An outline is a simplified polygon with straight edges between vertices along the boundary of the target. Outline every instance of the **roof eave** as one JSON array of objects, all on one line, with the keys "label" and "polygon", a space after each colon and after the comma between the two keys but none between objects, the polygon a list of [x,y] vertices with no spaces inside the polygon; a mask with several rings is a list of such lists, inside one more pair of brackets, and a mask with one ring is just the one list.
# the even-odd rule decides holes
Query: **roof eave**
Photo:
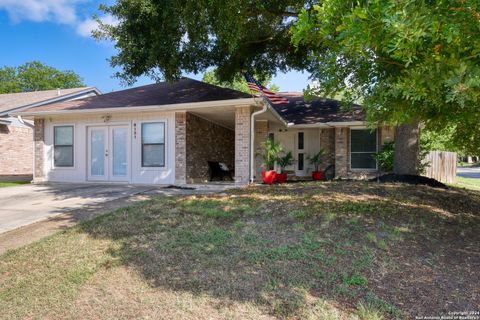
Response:
[{"label": "roof eave", "polygon": [[340,122],[342,121],[338,121],[336,122],[320,122],[309,124],[300,124],[288,123],[287,127],[294,128],[302,129],[313,128],[322,128],[341,127],[362,126],[366,125],[366,121],[348,121]]},{"label": "roof eave", "polygon": [[63,100],[71,98],[76,96],[80,96],[87,93],[92,92],[93,92],[97,95],[101,95],[101,91],[99,90],[95,87],[86,87],[85,89],[72,93],[58,96],[45,100],[13,108],[7,111],[0,113],[0,117],[2,115],[9,115],[14,114],[11,112],[17,112],[26,109],[40,106],[54,103],[60,100]]},{"label": "roof eave", "polygon": [[22,112],[22,111],[13,113],[12,115],[20,115],[23,117],[48,116],[55,115],[87,114],[88,114],[119,112],[129,113],[155,111],[165,111],[184,110],[213,107],[248,105],[255,105],[255,100],[252,98],[244,98],[240,99],[234,99],[210,101],[188,103],[161,105],[156,105],[127,107],[105,108],[83,109],[74,110],[76,109],[30,112]]}]

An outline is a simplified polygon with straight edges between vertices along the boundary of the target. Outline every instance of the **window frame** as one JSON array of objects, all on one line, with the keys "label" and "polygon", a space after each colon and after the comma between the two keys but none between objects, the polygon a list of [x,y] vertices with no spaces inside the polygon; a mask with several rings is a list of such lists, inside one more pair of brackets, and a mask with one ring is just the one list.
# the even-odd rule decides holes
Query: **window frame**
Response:
[{"label": "window frame", "polygon": [[[75,169],[75,163],[76,165],[75,156],[75,125],[73,124],[56,124],[58,125],[53,125],[53,141],[52,145],[53,147],[52,162],[52,166],[55,170],[55,168],[62,169]],[[55,157],[55,147],[72,147],[72,165],[65,166],[61,165],[60,166],[56,164]],[[70,145],[57,145],[55,142],[56,132],[56,128],[60,128],[62,127],[71,127],[72,129],[72,144]]]},{"label": "window frame", "polygon": [[369,154],[374,153],[372,154],[376,154],[378,153],[379,141],[378,142],[379,137],[378,135],[379,131],[378,128],[375,128],[375,145],[376,147],[374,152],[352,152],[352,131],[367,130],[371,131],[372,130],[366,127],[357,127],[355,128],[349,128],[349,166],[351,171],[378,171],[378,162],[375,158],[375,168],[353,168],[352,165],[352,153],[357,154],[365,153]]},{"label": "window frame", "polygon": [[[153,170],[159,168],[166,168],[167,166],[166,146],[167,136],[166,137],[167,131],[167,122],[165,121],[146,121],[144,122],[140,122],[140,165],[142,169],[148,169]],[[163,152],[164,150],[163,157],[164,157],[162,166],[152,166],[154,165],[146,166],[144,164],[144,145],[162,145],[163,147]],[[143,126],[146,124],[163,124],[163,128],[164,142],[162,143],[148,143],[144,144],[143,141]]]}]

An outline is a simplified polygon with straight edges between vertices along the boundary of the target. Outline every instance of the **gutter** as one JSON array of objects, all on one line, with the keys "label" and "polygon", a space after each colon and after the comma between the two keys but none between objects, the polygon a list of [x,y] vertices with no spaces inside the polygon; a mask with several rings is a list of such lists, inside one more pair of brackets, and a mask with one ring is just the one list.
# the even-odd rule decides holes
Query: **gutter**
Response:
[{"label": "gutter", "polygon": [[33,129],[34,127],[34,125],[24,121],[22,117],[23,116],[18,115],[17,118],[20,123],[24,125]]},{"label": "gutter", "polygon": [[201,108],[246,105],[250,105],[255,104],[255,100],[252,98],[243,98],[241,99],[235,99],[211,101],[187,103],[162,105],[136,106],[135,107],[131,106],[106,108],[84,109],[71,109],[48,111],[23,111],[13,112],[12,115],[22,115],[23,117],[42,116],[65,115],[83,114],[110,113],[120,112],[125,113],[130,113],[154,111],[163,111],[186,110]]}]

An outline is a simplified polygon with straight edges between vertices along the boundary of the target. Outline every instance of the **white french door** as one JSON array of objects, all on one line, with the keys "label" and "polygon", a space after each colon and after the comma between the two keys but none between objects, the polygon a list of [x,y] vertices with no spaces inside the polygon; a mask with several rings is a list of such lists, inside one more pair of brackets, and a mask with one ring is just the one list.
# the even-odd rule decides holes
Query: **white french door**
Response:
[{"label": "white french door", "polygon": [[130,142],[129,127],[125,125],[111,125],[109,126],[94,126],[88,127],[88,150],[87,155],[88,169],[88,180],[95,181],[129,181],[130,163]]}]

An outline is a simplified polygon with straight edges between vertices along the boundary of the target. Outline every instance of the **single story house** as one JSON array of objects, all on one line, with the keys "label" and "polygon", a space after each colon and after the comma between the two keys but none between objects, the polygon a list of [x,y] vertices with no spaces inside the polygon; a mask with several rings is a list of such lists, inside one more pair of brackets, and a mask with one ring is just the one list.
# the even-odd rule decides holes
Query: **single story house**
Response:
[{"label": "single story house", "polygon": [[32,179],[33,167],[33,123],[27,120],[23,122],[22,118],[12,117],[11,113],[34,107],[41,106],[53,103],[85,98],[91,96],[101,94],[95,87],[80,87],[82,88],[61,89],[5,94],[0,94],[0,181],[16,181],[23,180],[28,181]]},{"label": "single story house", "polygon": [[326,99],[317,99],[306,103],[300,93],[281,93],[291,101],[288,105],[273,105],[245,93],[186,78],[171,83],[158,83],[105,94],[84,99],[28,108],[16,114],[26,119],[34,120],[35,126],[35,160],[34,181],[89,182],[96,181],[141,184],[180,184],[200,182],[208,179],[208,161],[222,162],[233,169],[236,183],[247,183],[260,177],[261,161],[257,154],[263,141],[269,137],[281,143],[294,154],[295,164],[290,168],[296,176],[310,176],[312,168],[306,157],[324,147],[328,154],[325,158],[325,163],[335,164],[337,177],[355,177],[374,174],[378,171],[377,164],[372,157],[384,140],[393,138],[393,132],[390,128],[366,129],[363,113],[360,106],[356,106],[350,111],[342,111],[337,101]]}]

